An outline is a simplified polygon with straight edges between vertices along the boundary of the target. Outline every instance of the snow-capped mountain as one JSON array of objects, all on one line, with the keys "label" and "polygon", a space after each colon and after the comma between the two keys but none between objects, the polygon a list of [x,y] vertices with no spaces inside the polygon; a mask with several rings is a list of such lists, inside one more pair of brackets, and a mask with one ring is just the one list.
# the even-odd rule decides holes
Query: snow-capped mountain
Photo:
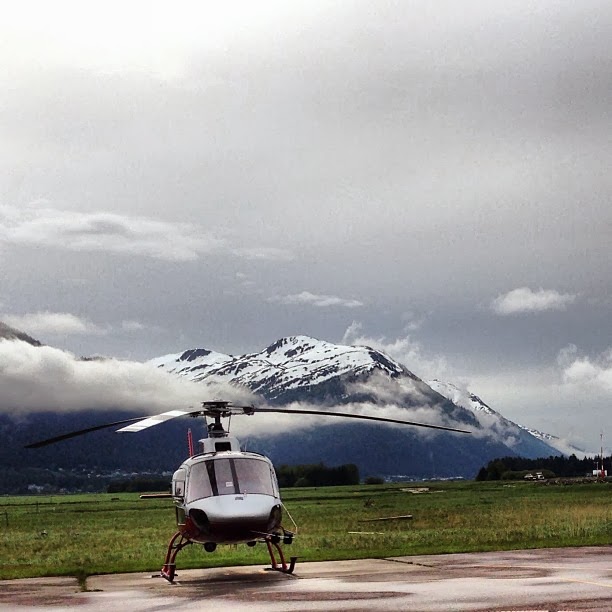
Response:
[{"label": "snow-capped mountain", "polygon": [[226,382],[243,386],[271,401],[278,401],[296,390],[311,388],[344,377],[357,378],[377,372],[393,379],[402,376],[423,383],[406,368],[385,355],[368,347],[338,345],[305,336],[291,336],[277,341],[260,352],[237,356],[227,355],[204,349],[195,349],[154,359],[148,363],[197,382],[215,383]]},{"label": "snow-capped mountain", "polygon": [[451,383],[441,381],[437,379],[427,381],[430,387],[456,404],[469,409],[477,413],[481,412],[489,415],[502,416],[494,410],[478,397],[474,394]]},{"label": "snow-capped mountain", "polygon": [[[193,349],[151,360],[152,365],[203,384],[223,383],[244,386],[267,402],[279,405],[295,402],[314,403],[324,407],[364,403],[381,410],[390,405],[406,411],[406,420],[419,420],[465,428],[475,432],[473,436],[446,434],[425,438],[422,430],[368,427],[347,423],[319,428],[315,434],[302,431],[256,441],[265,453],[286,462],[358,462],[362,473],[407,474],[466,475],[490,458],[519,454],[529,457],[546,456],[557,453],[554,449],[504,418],[475,396],[459,397],[460,390],[443,387],[442,383],[429,385],[404,366],[381,352],[365,346],[342,346],[304,336],[293,336],[278,340],[260,352],[237,356],[227,355],[204,349]],[[416,418],[412,410],[418,410],[426,417]]]},{"label": "snow-capped mountain", "polygon": [[[246,419],[240,437],[249,449],[269,456],[276,465],[323,462],[329,465],[356,463],[362,477],[377,475],[411,478],[460,476],[471,478],[493,458],[518,454],[533,458],[553,454],[545,442],[502,417],[474,395],[463,399],[434,384],[432,388],[403,365],[380,352],[364,346],[342,346],[304,336],[292,336],[277,341],[261,351],[239,356],[227,355],[200,347],[151,360],[152,365],[200,384],[225,383],[218,397],[225,398],[227,383],[244,387],[259,396],[258,403],[316,405],[323,410],[344,407],[344,411],[354,411],[470,430],[473,436],[405,426],[392,426],[326,418],[326,425],[303,423],[299,418],[275,419],[261,414],[262,423],[268,418],[269,428],[258,427],[257,437]],[[171,471],[184,456],[184,447],[180,443],[191,424],[178,420],[139,435],[129,445],[119,444],[112,432],[101,431],[44,449],[35,454],[24,451],[23,444],[48,435],[98,425],[102,422],[126,418],[125,407],[118,405],[115,414],[84,409],[76,412],[33,413],[17,421],[10,415],[0,415],[0,431],[6,431],[0,461],[11,469],[47,466],[93,465],[110,469],[132,466],[136,469],[158,464]],[[0,325],[0,341],[25,341],[38,346],[38,341],[6,325]],[[102,452],[91,454],[92,440]],[[211,396],[210,390],[202,396]]]},{"label": "snow-capped mountain", "polygon": [[560,453],[568,456],[574,454],[580,459],[586,457],[587,455],[586,451],[575,446],[569,442],[551,434],[545,433],[533,428],[529,428],[519,424],[520,427],[525,430],[538,439],[543,441],[550,446],[555,449]]},{"label": "snow-capped mountain", "polygon": [[[560,439],[552,435],[520,425],[504,417],[498,412],[493,409],[475,394],[452,383],[434,379],[427,382],[433,389],[456,404],[473,411],[482,423],[493,429],[507,439],[507,443],[520,455],[530,456],[534,452],[548,453],[549,455],[579,453],[584,453]],[[548,456],[543,453],[538,456]]]}]

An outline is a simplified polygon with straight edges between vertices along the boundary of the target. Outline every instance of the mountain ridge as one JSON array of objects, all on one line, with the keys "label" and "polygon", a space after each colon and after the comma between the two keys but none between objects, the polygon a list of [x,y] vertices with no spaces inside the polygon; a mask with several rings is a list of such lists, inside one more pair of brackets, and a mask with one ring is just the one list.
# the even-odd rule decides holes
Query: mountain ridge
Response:
[{"label": "mountain ridge", "polygon": [[1,321],[0,322],[0,340],[20,340],[25,342],[33,346],[42,346],[42,343],[32,337],[26,333],[13,327],[12,327]]},{"label": "mountain ridge", "polygon": [[514,422],[493,409],[478,396],[466,389],[461,388],[453,383],[440,381],[439,379],[434,379],[427,382],[430,386],[455,403],[472,410],[476,413],[483,413],[498,419],[500,424],[515,430],[515,434],[520,439],[524,439],[524,432],[549,447],[556,453],[568,456],[574,454],[580,458],[586,456],[585,451],[576,447],[564,440],[551,434]]},{"label": "mountain ridge", "polygon": [[271,403],[280,404],[295,401],[304,401],[324,405],[339,405],[364,401],[378,407],[387,404],[397,405],[408,410],[422,405],[429,409],[429,414],[444,420],[447,425],[453,422],[470,425],[481,430],[479,435],[489,437],[502,443],[507,454],[522,454],[527,457],[548,456],[560,451],[496,412],[475,395],[470,393],[468,403],[457,396],[459,389],[450,383],[435,381],[425,382],[402,364],[381,352],[366,346],[338,345],[306,336],[290,336],[276,341],[261,351],[238,356],[223,355],[206,349],[193,349],[151,360],[151,364],[196,382],[207,384],[222,382],[243,386]]},{"label": "mountain ridge", "polygon": [[[473,478],[480,468],[494,458],[525,453],[526,457],[547,456],[556,452],[550,446],[530,440],[531,434],[511,432],[518,440],[522,434],[531,444],[516,447],[516,440],[509,440],[504,420],[501,427],[484,420],[468,407],[458,405],[433,388],[406,367],[385,354],[366,346],[337,345],[306,336],[297,335],[281,338],[260,351],[241,355],[227,355],[204,348],[194,348],[156,358],[146,363],[199,384],[212,385],[223,384],[219,392],[223,398],[229,383],[249,389],[263,404],[298,407],[313,406],[323,410],[351,411],[472,430],[472,435],[456,434],[406,426],[396,427],[328,419],[328,424],[311,426],[302,419],[269,419],[270,427],[258,427],[258,432],[238,436],[250,449],[268,455],[276,465],[298,463],[357,463],[362,477],[371,475],[400,478]],[[32,466],[68,469],[78,459],[78,465],[110,470],[130,466],[137,469],[154,464],[159,469],[173,470],[184,446],[176,438],[184,439],[187,425],[179,421],[155,428],[150,434],[136,434],[137,440],[127,445],[110,431],[102,431],[46,448],[35,456],[22,450],[23,443],[107,421],[108,413],[85,410],[80,412],[32,413],[19,420],[3,414],[0,427],[6,434],[6,447],[0,452],[3,461],[11,470]],[[496,420],[495,412],[487,406],[486,416]]]},{"label": "mountain ridge", "polygon": [[227,355],[200,348],[187,350],[181,353],[166,355],[149,361],[150,364],[187,378],[192,381],[217,383],[226,382],[244,386],[254,392],[262,395],[269,401],[274,401],[289,390],[316,385],[337,376],[350,373],[354,378],[377,369],[394,378],[402,374],[420,380],[404,366],[384,354],[364,346],[338,345],[302,335],[281,338],[259,352],[237,356]]}]

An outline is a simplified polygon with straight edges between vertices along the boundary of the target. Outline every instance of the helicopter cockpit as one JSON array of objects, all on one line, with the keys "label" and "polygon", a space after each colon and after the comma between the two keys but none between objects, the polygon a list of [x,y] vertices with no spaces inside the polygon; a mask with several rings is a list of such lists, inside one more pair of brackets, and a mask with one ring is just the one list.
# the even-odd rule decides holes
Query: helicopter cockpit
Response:
[{"label": "helicopter cockpit", "polygon": [[188,503],[205,498],[226,495],[261,494],[275,497],[279,494],[275,476],[269,463],[263,458],[243,456],[236,456],[232,457],[220,457],[204,459],[191,464],[187,480],[186,501]]}]

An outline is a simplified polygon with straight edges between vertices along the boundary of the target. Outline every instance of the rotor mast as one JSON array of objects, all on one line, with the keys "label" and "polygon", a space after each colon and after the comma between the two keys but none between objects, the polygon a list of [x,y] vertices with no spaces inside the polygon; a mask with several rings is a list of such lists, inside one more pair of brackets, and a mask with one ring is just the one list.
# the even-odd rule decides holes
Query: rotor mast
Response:
[{"label": "rotor mast", "polygon": [[225,451],[240,451],[240,444],[237,438],[229,435],[229,431],[224,428],[222,421],[222,417],[231,417],[231,415],[238,412],[241,414],[252,414],[248,407],[239,407],[233,406],[228,402],[220,401],[216,402],[202,402],[202,410],[200,414],[205,417],[210,417],[214,420],[207,424],[207,438],[199,440],[203,453],[213,453]]}]

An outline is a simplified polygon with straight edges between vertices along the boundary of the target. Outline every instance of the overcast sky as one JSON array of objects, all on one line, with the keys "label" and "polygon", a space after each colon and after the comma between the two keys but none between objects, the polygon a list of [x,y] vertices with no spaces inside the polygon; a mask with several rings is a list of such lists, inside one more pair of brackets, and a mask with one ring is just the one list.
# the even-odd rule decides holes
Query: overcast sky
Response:
[{"label": "overcast sky", "polygon": [[305,334],[335,342],[364,343],[383,348],[424,379],[436,377],[464,384],[507,417],[596,449],[601,428],[612,441],[612,246],[612,5],[608,2],[447,1],[305,2],[19,2],[3,8],[0,35],[0,319],[51,345],[82,355],[103,354],[139,360],[198,346],[235,354],[259,350],[284,335]]}]

